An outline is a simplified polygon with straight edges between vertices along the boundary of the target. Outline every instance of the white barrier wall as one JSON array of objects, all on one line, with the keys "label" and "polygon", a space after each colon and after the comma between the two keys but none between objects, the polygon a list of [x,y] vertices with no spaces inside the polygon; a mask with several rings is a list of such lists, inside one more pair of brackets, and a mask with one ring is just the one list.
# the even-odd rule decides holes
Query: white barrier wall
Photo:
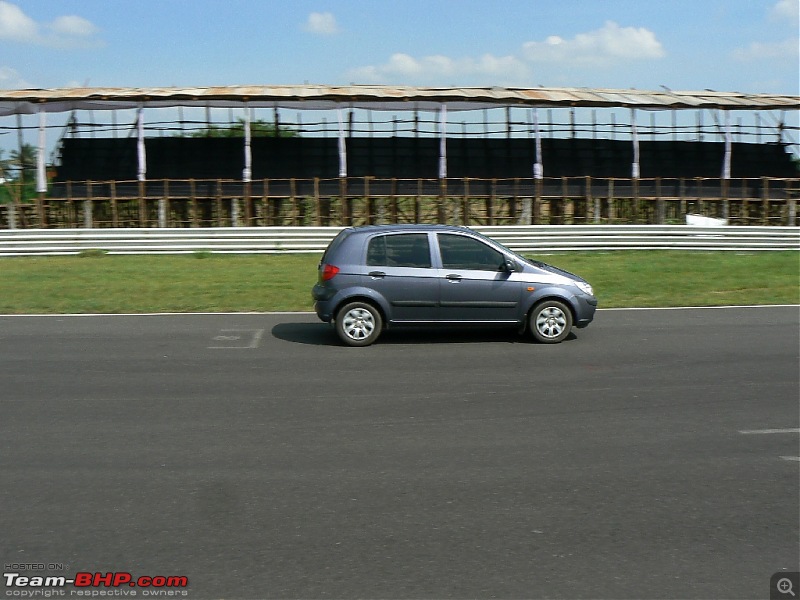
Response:
[{"label": "white barrier wall", "polygon": [[[110,229],[46,229],[0,230],[0,256],[69,255],[92,249],[100,249],[112,254],[176,254],[206,251],[217,253],[321,253],[342,227],[274,227],[238,228]],[[649,225],[563,226],[545,225],[541,226],[486,226],[473,228],[517,251],[531,253],[588,250],[600,251],[662,249],[748,251],[775,250],[800,250],[800,227],[706,227]]]}]

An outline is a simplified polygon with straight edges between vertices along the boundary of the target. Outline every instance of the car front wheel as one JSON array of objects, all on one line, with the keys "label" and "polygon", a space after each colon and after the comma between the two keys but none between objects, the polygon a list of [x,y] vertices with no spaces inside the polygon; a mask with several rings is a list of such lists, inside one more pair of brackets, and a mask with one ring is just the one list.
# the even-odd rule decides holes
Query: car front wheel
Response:
[{"label": "car front wheel", "polygon": [[558,343],[562,341],[569,335],[572,325],[572,315],[570,309],[562,302],[555,300],[545,300],[534,307],[530,314],[529,326],[533,336],[540,343]]},{"label": "car front wheel", "polygon": [[353,302],[342,307],[336,316],[335,327],[338,337],[346,344],[350,346],[367,346],[375,342],[382,330],[382,319],[378,310],[370,304],[362,302]]}]

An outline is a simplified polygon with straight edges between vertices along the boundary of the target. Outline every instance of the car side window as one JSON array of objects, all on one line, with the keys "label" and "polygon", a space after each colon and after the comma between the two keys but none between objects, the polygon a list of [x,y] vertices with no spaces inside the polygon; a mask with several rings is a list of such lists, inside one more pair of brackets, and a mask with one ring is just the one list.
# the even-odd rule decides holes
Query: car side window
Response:
[{"label": "car side window", "polygon": [[382,235],[371,238],[368,244],[367,255],[367,266],[385,266],[423,268],[431,268],[430,248],[427,234],[421,233],[408,233],[410,234]]},{"label": "car side window", "polygon": [[445,234],[437,234],[438,241],[442,259],[443,267],[449,269],[463,269],[496,271],[500,270],[504,262],[504,256],[498,251],[478,240],[466,236]]}]

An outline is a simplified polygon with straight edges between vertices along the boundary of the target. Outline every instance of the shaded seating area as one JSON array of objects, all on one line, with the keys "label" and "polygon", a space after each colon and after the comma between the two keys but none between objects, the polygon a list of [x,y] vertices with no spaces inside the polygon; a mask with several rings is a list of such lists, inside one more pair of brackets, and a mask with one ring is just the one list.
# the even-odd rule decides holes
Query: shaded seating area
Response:
[{"label": "shaded seating area", "polygon": [[[191,138],[171,137],[145,139],[148,179],[218,179],[241,180],[245,164],[242,138]],[[390,137],[386,138],[347,138],[346,143],[348,174],[354,177],[433,179],[438,177],[440,141],[434,138]],[[339,170],[337,140],[332,138],[266,137],[252,140],[252,179],[335,178]],[[447,171],[450,178],[500,179],[532,176],[532,166],[536,159],[533,140],[522,138],[447,138]],[[541,140],[544,174],[548,177],[567,177],[630,178],[634,156],[631,141],[581,138],[550,138]],[[135,139],[63,139],[61,162],[55,182],[132,180],[137,177],[137,152]],[[720,178],[725,152],[725,143],[696,141],[640,141],[640,161],[642,178]],[[731,176],[737,178],[778,177],[798,177],[798,169],[785,145],[774,143],[732,143]]]}]

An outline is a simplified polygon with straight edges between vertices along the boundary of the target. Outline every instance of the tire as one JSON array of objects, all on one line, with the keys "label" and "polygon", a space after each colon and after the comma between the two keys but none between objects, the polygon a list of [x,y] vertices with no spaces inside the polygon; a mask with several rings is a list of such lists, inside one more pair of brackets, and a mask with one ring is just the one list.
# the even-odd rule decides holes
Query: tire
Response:
[{"label": "tire", "polygon": [[381,314],[373,305],[363,302],[352,302],[344,306],[338,311],[335,321],[335,330],[341,341],[350,346],[367,346],[375,342],[381,333],[383,325]]},{"label": "tire", "polygon": [[529,322],[529,328],[535,340],[541,343],[553,344],[563,341],[569,334],[572,327],[573,319],[571,311],[564,303],[557,300],[545,300],[534,307],[530,313]]}]

